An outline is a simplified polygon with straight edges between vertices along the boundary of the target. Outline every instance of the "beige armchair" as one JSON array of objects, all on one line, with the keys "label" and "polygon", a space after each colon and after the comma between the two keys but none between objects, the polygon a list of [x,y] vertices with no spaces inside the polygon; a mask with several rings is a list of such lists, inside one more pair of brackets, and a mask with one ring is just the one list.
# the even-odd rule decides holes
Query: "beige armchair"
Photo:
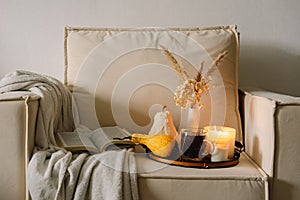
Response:
[{"label": "beige armchair", "polygon": [[[138,182],[140,199],[162,199],[166,200],[195,199],[254,200],[283,199],[295,200],[300,198],[300,172],[299,165],[300,159],[297,155],[300,151],[297,143],[300,139],[299,132],[300,102],[299,98],[262,91],[252,90],[240,90],[239,101],[243,126],[243,134],[245,150],[241,155],[238,165],[233,167],[212,169],[204,169],[180,167],[157,162],[147,157],[143,154],[137,154],[136,159],[138,171]],[[36,123],[36,115],[39,108],[39,97],[27,92],[15,92],[0,94],[0,124],[1,158],[3,162],[0,166],[1,179],[0,186],[0,196],[4,199],[25,199],[29,197],[26,185],[26,170],[33,146]],[[92,29],[83,30],[79,29],[73,29],[67,34],[74,34],[67,43],[69,51],[66,55],[70,70],[66,75],[66,84],[72,89],[76,96],[73,85],[78,74],[74,72],[74,63],[79,62],[81,67],[84,60],[86,65],[89,60],[73,49],[77,48],[81,50],[94,53],[98,41],[84,38],[91,36],[100,40],[106,37]],[[100,90],[101,96],[111,92],[111,88],[106,85],[106,90]],[[89,42],[82,47],[77,43],[82,39]],[[82,116],[86,114],[81,112],[89,109],[78,106]],[[119,74],[122,78],[126,77],[126,71]],[[205,29],[203,35],[207,35],[211,29]],[[79,99],[78,104],[87,103]],[[90,118],[84,119],[90,124]],[[140,112],[135,112],[139,118]],[[217,28],[217,35],[221,30]],[[157,99],[154,94],[152,99]],[[228,119],[227,124],[232,122]],[[110,30],[109,34],[115,32]],[[139,96],[134,97],[138,100]]]}]

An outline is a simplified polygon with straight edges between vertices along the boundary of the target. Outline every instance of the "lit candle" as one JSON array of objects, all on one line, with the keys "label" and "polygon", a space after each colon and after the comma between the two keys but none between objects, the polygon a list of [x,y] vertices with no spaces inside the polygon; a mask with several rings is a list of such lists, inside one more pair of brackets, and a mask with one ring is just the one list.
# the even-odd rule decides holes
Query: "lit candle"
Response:
[{"label": "lit candle", "polygon": [[213,154],[212,152],[211,161],[214,162],[227,161],[228,159],[228,145],[220,144],[215,144],[215,148]]},{"label": "lit candle", "polygon": [[[207,131],[207,139],[214,143],[217,151],[223,149],[224,145],[228,147],[228,159],[233,159],[234,155],[234,151],[235,141],[236,130],[234,128],[219,126],[207,126],[203,128]],[[215,154],[216,155],[220,155],[219,154]],[[211,156],[214,156],[214,154],[213,155]]]}]

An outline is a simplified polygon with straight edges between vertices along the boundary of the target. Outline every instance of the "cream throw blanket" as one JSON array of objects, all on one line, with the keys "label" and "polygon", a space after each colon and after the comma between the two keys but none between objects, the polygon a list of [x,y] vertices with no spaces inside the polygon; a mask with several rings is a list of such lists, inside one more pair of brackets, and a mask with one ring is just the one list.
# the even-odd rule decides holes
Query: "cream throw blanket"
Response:
[{"label": "cream throw blanket", "polygon": [[61,82],[51,77],[24,71],[16,71],[5,76],[0,82],[0,93],[15,91],[31,91],[41,97],[37,120],[36,135],[36,146],[34,154],[29,163],[27,173],[27,182],[32,199],[79,199],[89,199],[118,200],[123,199],[134,200],[138,200],[138,191],[135,159],[133,153],[125,150],[115,152],[111,151],[94,155],[90,155],[86,153],[78,154],[73,154],[58,147],[55,140],[55,134],[59,131],[70,131],[74,130],[74,126],[72,112],[72,98],[70,93]]}]

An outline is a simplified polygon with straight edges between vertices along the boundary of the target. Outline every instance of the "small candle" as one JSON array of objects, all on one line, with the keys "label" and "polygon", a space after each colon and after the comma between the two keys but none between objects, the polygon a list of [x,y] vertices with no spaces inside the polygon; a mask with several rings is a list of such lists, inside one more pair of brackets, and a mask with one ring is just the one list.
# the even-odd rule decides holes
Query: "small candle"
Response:
[{"label": "small candle", "polygon": [[214,143],[216,148],[220,150],[220,152],[222,148],[219,147],[223,146],[227,146],[228,148],[228,159],[233,159],[234,155],[234,151],[235,141],[236,130],[234,128],[219,126],[207,126],[203,128],[207,131],[207,139]]},{"label": "small candle", "polygon": [[215,144],[215,148],[213,154],[212,152],[211,161],[214,162],[227,161],[228,159],[228,145]]}]

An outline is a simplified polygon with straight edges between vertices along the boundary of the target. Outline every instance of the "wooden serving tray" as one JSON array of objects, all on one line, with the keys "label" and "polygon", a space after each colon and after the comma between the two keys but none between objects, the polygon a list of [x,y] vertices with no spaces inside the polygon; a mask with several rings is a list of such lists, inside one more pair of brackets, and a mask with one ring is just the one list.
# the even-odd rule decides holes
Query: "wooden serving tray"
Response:
[{"label": "wooden serving tray", "polygon": [[210,162],[209,160],[205,160],[197,162],[198,161],[191,162],[176,160],[170,160],[170,159],[157,156],[151,152],[146,154],[149,155],[147,156],[151,159],[159,162],[177,166],[187,167],[200,168],[206,169],[213,168],[220,168],[231,167],[237,165],[239,162],[239,158],[235,158],[231,160],[219,162]]}]

